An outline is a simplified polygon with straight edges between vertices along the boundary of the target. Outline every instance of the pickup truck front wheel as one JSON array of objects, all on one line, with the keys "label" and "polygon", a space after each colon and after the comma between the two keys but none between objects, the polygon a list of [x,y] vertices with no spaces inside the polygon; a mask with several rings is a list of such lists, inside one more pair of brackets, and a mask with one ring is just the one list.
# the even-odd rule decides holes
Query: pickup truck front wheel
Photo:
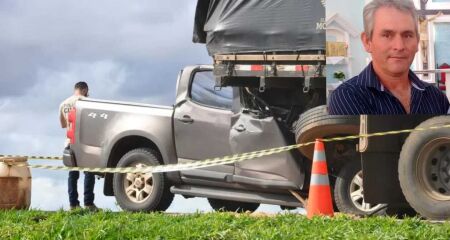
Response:
[{"label": "pickup truck front wheel", "polygon": [[[163,173],[128,173],[124,174],[120,173],[115,173],[113,179],[113,188],[115,197],[119,205],[123,210],[132,211],[165,211],[170,205],[174,196],[170,191],[170,186]],[[158,157],[158,153],[151,149],[144,148],[140,148],[129,151],[119,161],[117,167],[142,167],[159,165]]]},{"label": "pickup truck front wheel", "polygon": [[348,213],[353,214],[360,216],[373,215],[382,215],[386,214],[386,204],[372,204],[365,202],[364,194],[362,170],[360,161],[355,160],[351,160],[343,166],[340,171],[336,179],[334,190],[334,197],[336,205],[340,212]]}]

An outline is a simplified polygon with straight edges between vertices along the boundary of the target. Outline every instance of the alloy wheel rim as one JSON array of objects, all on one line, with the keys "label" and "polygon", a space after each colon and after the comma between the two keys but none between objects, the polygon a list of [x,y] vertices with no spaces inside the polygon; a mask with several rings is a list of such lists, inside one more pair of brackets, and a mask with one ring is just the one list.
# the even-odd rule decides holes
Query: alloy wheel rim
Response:
[{"label": "alloy wheel rim", "polygon": [[363,184],[363,176],[362,171],[359,171],[353,178],[350,184],[350,197],[353,204],[356,208],[364,212],[373,212],[387,205],[385,204],[373,204],[365,202]]},{"label": "alloy wheel rim", "polygon": [[[126,173],[126,174],[123,180],[123,185],[126,195],[128,199],[135,203],[141,203],[146,201],[151,195],[153,191],[153,182],[152,173]],[[146,166],[143,164],[138,164],[134,166],[139,168]]]}]

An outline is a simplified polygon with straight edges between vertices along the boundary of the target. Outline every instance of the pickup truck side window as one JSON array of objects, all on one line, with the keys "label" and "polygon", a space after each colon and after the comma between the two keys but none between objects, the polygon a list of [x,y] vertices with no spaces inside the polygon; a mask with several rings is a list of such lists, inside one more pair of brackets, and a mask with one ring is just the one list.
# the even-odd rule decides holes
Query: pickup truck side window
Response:
[{"label": "pickup truck side window", "polygon": [[200,71],[195,73],[192,83],[190,95],[193,101],[203,105],[206,105],[218,108],[231,109],[233,101],[233,91],[232,87],[214,88],[215,84],[215,79],[213,75],[212,71]]}]

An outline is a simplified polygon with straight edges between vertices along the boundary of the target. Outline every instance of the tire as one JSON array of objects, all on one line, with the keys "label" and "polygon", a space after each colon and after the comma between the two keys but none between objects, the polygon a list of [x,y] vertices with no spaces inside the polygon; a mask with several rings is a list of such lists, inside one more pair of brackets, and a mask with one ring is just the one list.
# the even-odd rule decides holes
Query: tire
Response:
[{"label": "tire", "polygon": [[[165,211],[170,205],[173,200],[174,196],[170,191],[170,184],[163,173],[143,174],[128,174],[114,173],[113,180],[113,188],[116,201],[123,210],[135,212],[140,211]],[[119,161],[117,167],[150,166],[160,165],[159,160],[159,155],[155,150],[144,148],[140,148],[129,151]],[[128,195],[126,189],[129,188]]]},{"label": "tire", "polygon": [[[359,134],[359,116],[328,115],[327,106],[323,105],[324,106],[319,106],[309,110],[300,115],[299,119],[294,124],[293,128],[295,132],[296,142],[301,143],[309,142],[313,141],[317,138],[321,138],[329,136],[336,136],[355,135]],[[312,160],[313,157],[314,145],[309,145],[298,148],[302,154]]]},{"label": "tire", "polygon": [[238,212],[245,212],[250,211],[248,212],[253,212],[261,205],[258,203],[243,202],[227,200],[217,199],[208,198],[208,202],[209,202],[211,207],[216,211]]},{"label": "tire", "polygon": [[[409,204],[422,216],[429,219],[442,220],[446,220],[450,218],[450,160],[448,157],[450,149],[450,128],[444,128],[442,129],[430,130],[411,133],[406,140],[401,150],[398,169],[400,185],[403,193]],[[450,118],[447,116],[442,116],[429,119],[420,124],[417,128],[427,128],[432,126],[436,126],[450,124]]]},{"label": "tire", "polygon": [[362,181],[362,173],[360,161],[354,160],[350,161],[342,167],[336,179],[334,187],[334,198],[336,206],[340,212],[352,214],[360,216],[377,215],[382,215],[386,214],[386,204],[380,204],[372,205],[364,201]]}]

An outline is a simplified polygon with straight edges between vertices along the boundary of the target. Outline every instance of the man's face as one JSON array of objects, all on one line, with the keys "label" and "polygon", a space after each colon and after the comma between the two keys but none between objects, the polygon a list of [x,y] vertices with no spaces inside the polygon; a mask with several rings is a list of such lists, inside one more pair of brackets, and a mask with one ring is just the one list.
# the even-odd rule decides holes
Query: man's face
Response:
[{"label": "man's face", "polygon": [[381,7],[375,12],[374,19],[374,26],[372,35],[372,39],[368,39],[368,37],[364,32],[361,36],[362,41],[367,52],[371,53],[374,69],[382,74],[395,77],[407,74],[410,66],[418,49],[418,37],[415,28],[415,24],[413,18],[409,13],[400,11],[392,7]]}]

